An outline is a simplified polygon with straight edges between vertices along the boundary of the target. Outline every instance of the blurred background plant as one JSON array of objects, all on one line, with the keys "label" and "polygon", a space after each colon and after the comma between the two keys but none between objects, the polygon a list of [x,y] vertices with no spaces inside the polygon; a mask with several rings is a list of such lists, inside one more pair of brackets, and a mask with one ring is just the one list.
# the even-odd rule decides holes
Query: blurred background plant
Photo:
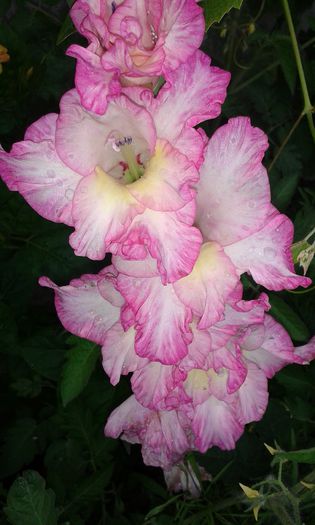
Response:
[{"label": "blurred background plant", "polygon": [[[74,256],[68,245],[69,228],[44,221],[17,195],[0,186],[0,290],[1,376],[0,521],[1,525],[136,525],[144,523],[155,525],[181,524],[186,525],[248,525],[257,519],[260,524],[313,525],[315,501],[315,366],[303,367],[290,366],[280,372],[270,384],[270,404],[263,420],[248,426],[235,451],[223,452],[215,447],[203,455],[191,455],[188,459],[194,469],[197,461],[211,473],[211,480],[204,482],[200,498],[193,500],[186,494],[172,495],[167,492],[161,471],[144,466],[138,447],[103,438],[103,427],[108,413],[129,395],[128,379],[113,389],[101,368],[98,346],[65,333],[55,315],[52,294],[37,285],[38,276],[45,274],[62,284],[86,272],[96,272],[104,265]],[[295,222],[295,258],[312,244],[314,237],[303,241],[315,226],[315,156],[311,125],[312,109],[306,103],[285,13],[286,2],[267,0],[204,0],[208,28],[202,48],[213,58],[213,63],[232,71],[232,80],[221,117],[204,125],[209,135],[230,116],[247,115],[269,135],[270,147],[265,159],[270,175],[273,203]],[[23,137],[26,127],[45,113],[57,111],[60,96],[73,85],[74,61],[63,54],[69,44],[81,41],[70,22],[67,0],[0,0],[0,143],[6,148]],[[271,293],[272,314],[285,326],[295,343],[303,345],[314,332],[315,290]],[[315,3],[308,0],[291,0],[290,7],[301,54],[309,101],[315,101]],[[247,298],[255,298],[262,289],[244,277]],[[315,278],[315,261],[308,257],[308,276]]]}]

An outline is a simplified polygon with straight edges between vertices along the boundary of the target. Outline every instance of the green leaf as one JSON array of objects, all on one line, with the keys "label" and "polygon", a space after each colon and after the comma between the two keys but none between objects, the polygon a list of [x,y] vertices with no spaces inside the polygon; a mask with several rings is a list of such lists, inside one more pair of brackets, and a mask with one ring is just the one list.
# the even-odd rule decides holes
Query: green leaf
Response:
[{"label": "green leaf", "polygon": [[23,477],[19,477],[13,484],[9,490],[5,512],[9,520],[12,525],[57,525],[57,514],[55,506],[55,493],[50,489],[45,489],[45,481],[36,471],[27,471],[23,473]]},{"label": "green leaf", "polygon": [[70,36],[76,32],[76,30],[69,15],[65,18],[65,19],[61,27],[57,37],[56,44],[59,45],[63,42]]},{"label": "green leaf", "polygon": [[274,44],[276,48],[277,53],[284,76],[290,90],[291,94],[293,94],[295,90],[297,74],[297,70],[293,50],[291,40],[289,36],[283,35],[277,35],[274,40]]},{"label": "green leaf", "polygon": [[313,448],[287,452],[283,451],[276,452],[272,463],[277,463],[283,460],[294,461],[301,463],[311,464],[315,464],[315,446]]},{"label": "green leaf", "polygon": [[206,25],[206,32],[212,24],[216,22],[220,22],[224,15],[229,12],[233,8],[240,9],[242,4],[243,0],[204,0],[201,4],[204,10],[205,21]]},{"label": "green leaf", "polygon": [[73,346],[68,352],[68,359],[63,369],[60,387],[60,391],[63,404],[65,406],[71,401],[79,395],[86,385],[94,368],[99,355],[99,349],[98,345],[76,337],[70,337],[69,341]]},{"label": "green leaf", "polygon": [[4,443],[1,449],[0,458],[0,478],[4,478],[17,472],[24,466],[30,463],[33,459],[37,450],[36,439],[34,439],[36,425],[36,420],[29,418],[24,418],[16,421],[15,424],[7,429],[4,435]]},{"label": "green leaf", "polygon": [[269,297],[271,308],[270,312],[272,316],[284,326],[289,333],[292,338],[296,341],[303,342],[309,338],[310,334],[308,328],[302,320],[298,315],[282,298],[275,294],[270,293]]}]

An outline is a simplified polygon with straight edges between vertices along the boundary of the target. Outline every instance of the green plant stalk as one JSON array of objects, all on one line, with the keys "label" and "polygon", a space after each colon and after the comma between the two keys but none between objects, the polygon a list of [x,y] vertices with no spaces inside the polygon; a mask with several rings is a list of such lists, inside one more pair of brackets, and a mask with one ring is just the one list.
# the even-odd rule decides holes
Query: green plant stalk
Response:
[{"label": "green plant stalk", "polygon": [[282,0],[283,7],[289,30],[292,45],[294,54],[299,76],[302,91],[304,100],[304,108],[303,112],[307,118],[311,134],[315,143],[315,128],[313,120],[312,113],[314,109],[311,103],[309,95],[306,81],[300,53],[292,18],[289,5],[287,0]]}]

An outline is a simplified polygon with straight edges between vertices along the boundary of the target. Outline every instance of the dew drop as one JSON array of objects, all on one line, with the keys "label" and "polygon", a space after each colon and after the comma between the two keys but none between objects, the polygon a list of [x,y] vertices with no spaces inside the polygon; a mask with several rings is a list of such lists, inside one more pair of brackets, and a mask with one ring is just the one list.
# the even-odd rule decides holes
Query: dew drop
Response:
[{"label": "dew drop", "polygon": [[232,135],[230,138],[230,140],[231,144],[235,144],[236,142],[236,137]]},{"label": "dew drop", "polygon": [[252,209],[256,207],[256,204],[254,200],[250,200],[248,203],[248,207]]},{"label": "dew drop", "polygon": [[101,316],[96,316],[95,320],[98,324],[99,323],[103,321],[103,317]]},{"label": "dew drop", "polygon": [[63,180],[59,179],[58,181],[57,179],[57,185],[61,187],[62,185],[63,187]]}]

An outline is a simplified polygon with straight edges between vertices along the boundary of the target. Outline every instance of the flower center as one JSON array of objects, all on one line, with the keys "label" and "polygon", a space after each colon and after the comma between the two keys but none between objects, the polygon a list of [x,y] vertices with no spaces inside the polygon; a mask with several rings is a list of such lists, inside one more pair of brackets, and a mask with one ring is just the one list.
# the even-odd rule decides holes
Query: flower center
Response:
[{"label": "flower center", "polygon": [[132,137],[127,136],[120,138],[116,139],[112,139],[112,146],[115,152],[120,152],[126,164],[126,168],[124,169],[124,173],[123,178],[125,183],[129,184],[136,181],[142,176],[144,172],[144,168],[138,161],[134,150],[132,146]]}]

